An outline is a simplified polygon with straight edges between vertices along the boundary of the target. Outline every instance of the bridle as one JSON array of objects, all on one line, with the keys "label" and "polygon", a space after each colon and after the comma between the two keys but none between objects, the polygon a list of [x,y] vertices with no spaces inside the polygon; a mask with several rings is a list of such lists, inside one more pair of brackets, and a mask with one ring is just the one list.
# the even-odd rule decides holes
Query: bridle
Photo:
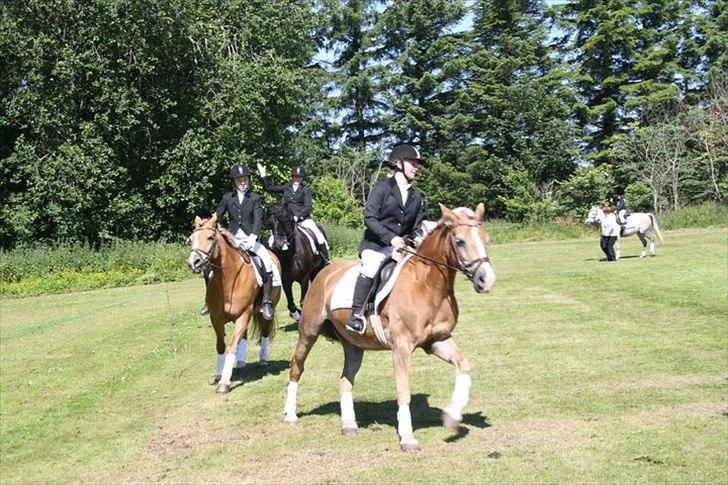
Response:
[{"label": "bridle", "polygon": [[212,231],[215,235],[214,239],[209,251],[205,251],[194,247],[191,251],[201,256],[202,260],[202,268],[205,269],[211,266],[217,269],[221,269],[221,267],[214,265],[211,261],[211,257],[217,247],[219,243],[219,238],[217,234],[218,232],[217,228],[198,227],[200,228],[196,228],[191,232],[194,233],[203,230],[208,230]]},{"label": "bridle", "polygon": [[[404,247],[399,250],[410,254],[414,257],[418,257],[444,267],[463,273],[468,279],[473,280],[475,274],[482,264],[486,263],[490,263],[490,259],[487,255],[467,263],[463,259],[456,245],[454,237],[452,235],[448,235],[453,252],[457,255],[458,266],[454,266],[445,262],[434,259],[423,255]],[[462,222],[449,226],[452,227],[465,226],[479,228],[481,224],[477,223]]]}]

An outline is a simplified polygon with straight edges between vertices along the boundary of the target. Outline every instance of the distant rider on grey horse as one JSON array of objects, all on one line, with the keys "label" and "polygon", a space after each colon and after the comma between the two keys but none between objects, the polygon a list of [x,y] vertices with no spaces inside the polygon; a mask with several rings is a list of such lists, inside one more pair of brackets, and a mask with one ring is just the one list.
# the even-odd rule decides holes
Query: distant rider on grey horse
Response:
[{"label": "distant rider on grey horse", "polygon": [[310,189],[304,182],[305,172],[302,166],[298,166],[294,167],[291,172],[292,181],[281,185],[271,185],[266,175],[267,174],[266,167],[258,162],[257,167],[265,190],[271,193],[283,194],[282,200],[291,210],[294,216],[294,221],[304,227],[310,230],[315,236],[316,240],[317,250],[326,265],[330,264],[328,243],[320,229],[310,216],[312,205],[312,198]]}]

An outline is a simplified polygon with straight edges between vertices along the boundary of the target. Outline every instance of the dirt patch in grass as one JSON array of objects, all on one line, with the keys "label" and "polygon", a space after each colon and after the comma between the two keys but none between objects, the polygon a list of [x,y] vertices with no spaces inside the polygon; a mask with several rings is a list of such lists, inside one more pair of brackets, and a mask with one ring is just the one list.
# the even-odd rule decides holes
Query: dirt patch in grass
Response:
[{"label": "dirt patch in grass", "polygon": [[651,409],[623,416],[623,420],[628,424],[636,428],[648,428],[667,425],[680,418],[700,417],[725,419],[728,408],[728,403],[724,401],[722,402],[714,402],[692,403],[673,406],[665,406],[655,407]]}]

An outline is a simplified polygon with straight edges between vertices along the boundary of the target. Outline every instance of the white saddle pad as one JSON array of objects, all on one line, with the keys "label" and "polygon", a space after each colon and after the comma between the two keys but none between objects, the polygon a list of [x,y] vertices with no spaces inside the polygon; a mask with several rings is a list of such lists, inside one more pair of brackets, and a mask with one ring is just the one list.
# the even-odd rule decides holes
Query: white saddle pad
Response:
[{"label": "white saddle pad", "polygon": [[[360,264],[350,268],[339,281],[334,289],[331,299],[331,310],[346,308],[351,308],[355,283],[361,268]],[[386,297],[390,294],[395,283],[404,264],[412,256],[407,254],[395,267],[390,278],[382,289],[375,295],[374,304],[375,313],[377,313],[380,306]]]},{"label": "white saddle pad", "polygon": [[[281,278],[279,270],[275,263],[272,265],[273,281],[273,286],[281,286]],[[254,270],[256,278],[257,284],[262,287],[263,285],[263,281],[256,264],[252,263]],[[242,255],[241,258],[242,260]]]},{"label": "white saddle pad", "polygon": [[300,223],[298,228],[306,237],[310,244],[312,250],[314,254],[318,254],[318,249],[316,241],[312,236],[309,231],[304,229],[300,228]]}]

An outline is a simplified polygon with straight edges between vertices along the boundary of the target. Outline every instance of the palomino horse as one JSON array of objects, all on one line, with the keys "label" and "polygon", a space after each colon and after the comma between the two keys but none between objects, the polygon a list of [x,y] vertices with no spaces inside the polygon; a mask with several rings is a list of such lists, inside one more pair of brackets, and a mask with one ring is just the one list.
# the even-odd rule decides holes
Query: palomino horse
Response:
[{"label": "palomino horse", "polygon": [[300,287],[300,305],[302,305],[310,283],[324,265],[323,261],[313,250],[306,235],[297,226],[293,219],[293,214],[285,203],[278,203],[270,207],[268,220],[271,228],[273,238],[271,249],[281,261],[282,268],[281,275],[283,290],[286,296],[289,313],[291,317],[298,321],[300,317],[300,309],[296,307],[292,291],[293,282],[298,282]]},{"label": "palomino horse", "polygon": [[351,309],[331,310],[332,293],[338,281],[356,263],[352,261],[338,262],[325,267],[312,282],[298,327],[299,337],[292,360],[284,412],[285,422],[297,422],[296,405],[298,384],[308,354],[320,334],[340,341],[344,349],[344,366],[340,386],[342,434],[359,432],[354,411],[352,393],[355,377],[361,365],[364,350],[392,350],[398,407],[397,418],[401,449],[407,451],[421,450],[414,436],[410,412],[410,368],[412,352],[418,347],[455,366],[456,374],[454,392],[443,412],[443,422],[449,429],[457,429],[462,418],[462,412],[468,401],[471,383],[470,364],[460,351],[451,335],[458,319],[458,308],[454,293],[455,271],[463,271],[472,282],[476,293],[488,293],[496,281],[486,248],[489,240],[488,232],[480,225],[485,208],[481,202],[474,211],[467,208],[451,210],[440,204],[443,216],[435,228],[426,236],[413,256],[404,263],[394,287],[382,306],[379,314],[387,344],[377,337],[370,322],[363,335],[347,331],[344,326],[351,315]]},{"label": "palomino horse", "polygon": [[[647,242],[649,239],[650,245],[650,252],[653,257],[655,254],[655,240],[663,240],[656,218],[652,213],[645,213],[635,212],[627,217],[622,236],[618,236],[614,247],[615,251],[616,259],[619,259],[621,254],[621,247],[620,243],[621,237],[631,236],[636,234],[641,241],[643,246],[640,258],[645,258],[647,251]],[[592,206],[585,222],[589,224],[601,223],[605,216],[603,209],[598,206]]]},{"label": "palomino horse", "polygon": [[[217,357],[218,369],[216,377],[219,377],[217,392],[226,393],[230,391],[232,374],[240,341],[247,336],[248,325],[252,317],[262,336],[267,339],[274,332],[274,320],[265,320],[258,310],[262,300],[262,291],[256,280],[253,264],[249,255],[238,250],[231,234],[217,225],[217,214],[208,219],[195,218],[193,231],[189,239],[192,248],[187,263],[192,271],[198,273],[207,267],[211,269],[211,276],[206,288],[206,301],[212,326],[216,335]],[[227,345],[225,345],[225,324],[231,321],[235,323],[234,332]],[[271,296],[274,309],[280,297],[280,288],[273,287]],[[237,366],[243,366],[244,360],[244,354],[238,359]],[[276,258],[272,256],[274,264],[280,265]],[[261,357],[261,363],[265,363]]]}]

